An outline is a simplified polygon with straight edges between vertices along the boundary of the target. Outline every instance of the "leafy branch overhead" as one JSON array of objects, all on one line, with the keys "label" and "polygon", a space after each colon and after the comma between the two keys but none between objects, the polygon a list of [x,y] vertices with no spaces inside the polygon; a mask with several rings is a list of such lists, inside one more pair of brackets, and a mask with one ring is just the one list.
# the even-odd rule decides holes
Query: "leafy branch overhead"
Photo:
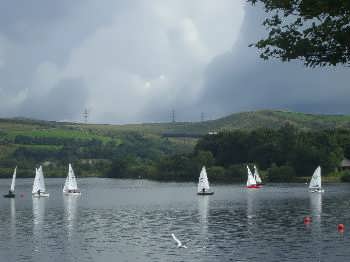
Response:
[{"label": "leafy branch overhead", "polygon": [[350,64],[350,0],[246,0],[253,5],[261,2],[268,16],[264,21],[263,25],[269,32],[267,38],[249,46],[256,46],[260,51],[260,58],[267,59],[271,57],[280,59],[286,61],[297,59],[304,61],[305,65],[310,67],[335,65],[340,64],[347,66]]}]

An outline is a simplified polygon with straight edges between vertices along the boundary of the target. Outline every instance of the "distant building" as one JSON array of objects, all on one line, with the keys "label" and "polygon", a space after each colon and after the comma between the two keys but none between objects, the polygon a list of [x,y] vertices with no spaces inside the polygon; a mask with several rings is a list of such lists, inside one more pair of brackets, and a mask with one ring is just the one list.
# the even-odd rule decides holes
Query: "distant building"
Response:
[{"label": "distant building", "polygon": [[341,170],[350,170],[350,160],[345,158],[341,161],[340,166]]}]

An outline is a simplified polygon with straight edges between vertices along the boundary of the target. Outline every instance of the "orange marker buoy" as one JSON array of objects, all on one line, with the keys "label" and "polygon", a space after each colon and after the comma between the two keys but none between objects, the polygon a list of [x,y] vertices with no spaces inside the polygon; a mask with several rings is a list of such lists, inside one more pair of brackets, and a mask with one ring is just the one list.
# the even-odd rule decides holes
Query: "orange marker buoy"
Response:
[{"label": "orange marker buoy", "polygon": [[312,221],[311,217],[307,216],[304,218],[304,224],[310,224]]},{"label": "orange marker buoy", "polygon": [[344,224],[338,224],[337,228],[339,232],[344,232],[345,228]]}]

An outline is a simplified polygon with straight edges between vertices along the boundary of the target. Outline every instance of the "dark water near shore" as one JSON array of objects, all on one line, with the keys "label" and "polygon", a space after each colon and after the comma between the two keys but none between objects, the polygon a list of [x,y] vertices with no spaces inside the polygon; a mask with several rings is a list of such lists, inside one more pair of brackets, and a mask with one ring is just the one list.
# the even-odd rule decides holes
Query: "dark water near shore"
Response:
[{"label": "dark water near shore", "polygon": [[[30,192],[32,179],[17,179],[17,199],[0,198],[0,257],[2,261],[164,261],[346,261],[350,258],[350,185],[344,184],[325,185],[326,192],[322,194],[309,194],[304,184],[274,184],[265,186],[262,190],[250,191],[239,185],[221,186],[214,186],[215,196],[195,196],[196,185],[189,183],[161,183],[137,180],[120,180],[91,178],[78,180],[82,193],[80,197],[65,197],[61,192],[64,179],[47,179],[46,183],[51,196],[47,199],[32,199]],[[189,247],[187,249],[178,249],[171,237],[172,232]],[[10,180],[0,180],[0,190],[3,194],[8,191]],[[313,222],[307,226],[302,223],[305,215],[313,216]],[[337,232],[337,223],[343,223],[346,227],[343,235]]]}]

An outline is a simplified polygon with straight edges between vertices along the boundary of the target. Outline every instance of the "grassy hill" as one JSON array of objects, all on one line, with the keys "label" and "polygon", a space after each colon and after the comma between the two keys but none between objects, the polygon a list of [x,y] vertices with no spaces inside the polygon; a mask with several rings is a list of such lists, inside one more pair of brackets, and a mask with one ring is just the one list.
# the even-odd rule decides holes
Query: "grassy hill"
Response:
[{"label": "grassy hill", "polygon": [[236,130],[252,130],[258,128],[270,128],[277,129],[288,123],[296,127],[304,130],[321,129],[346,128],[350,128],[350,116],[346,115],[331,115],[309,114],[286,111],[272,110],[263,110],[258,111],[235,113],[219,119],[200,122],[150,123],[117,125],[103,124],[87,124],[63,122],[57,122],[23,119],[0,119],[0,131],[9,131],[10,136],[26,133],[30,131],[32,135],[47,136],[53,135],[70,137],[93,138],[108,140],[113,136],[127,132],[136,132],[151,135],[160,135],[166,133],[206,134],[211,131]]},{"label": "grassy hill", "polygon": [[236,113],[219,119],[201,122],[186,122],[164,123],[126,124],[128,125],[88,125],[87,127],[92,129],[99,130],[102,132],[115,131],[135,131],[159,135],[165,133],[169,134],[173,133],[194,134],[206,134],[211,131],[236,130],[252,130],[258,128],[270,128],[277,129],[288,123],[298,128],[305,130],[343,128],[350,128],[350,116],[344,115],[321,115],[300,113],[274,110],[262,110],[259,111]]},{"label": "grassy hill", "polygon": [[[21,165],[19,176],[32,176],[32,171],[35,165],[43,162],[49,175],[56,176],[65,175],[67,162],[73,162],[80,170],[81,175],[101,176],[110,168],[111,160],[115,157],[121,158],[131,156],[137,165],[143,162],[151,161],[162,156],[190,152],[197,141],[196,136],[204,135],[211,131],[238,130],[236,129],[250,130],[258,128],[279,128],[288,123],[304,130],[314,130],[340,128],[350,128],[350,116],[340,115],[316,115],[281,111],[264,110],[260,111],[236,113],[220,119],[200,122],[153,123],[118,125],[96,124],[87,124],[45,121],[26,119],[0,119],[0,177],[10,175],[14,165]],[[175,134],[175,137],[164,136],[164,134]]]}]

